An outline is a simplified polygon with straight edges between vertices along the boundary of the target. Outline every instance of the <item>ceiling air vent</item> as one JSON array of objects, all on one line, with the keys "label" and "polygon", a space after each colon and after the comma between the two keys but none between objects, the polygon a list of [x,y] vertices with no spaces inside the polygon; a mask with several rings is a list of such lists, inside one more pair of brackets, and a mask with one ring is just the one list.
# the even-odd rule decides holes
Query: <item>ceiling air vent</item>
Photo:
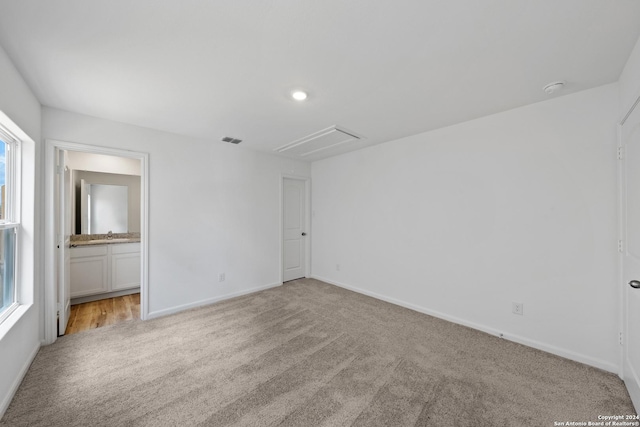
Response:
[{"label": "ceiling air vent", "polygon": [[224,142],[228,142],[234,144],[238,144],[243,141],[242,140],[230,137],[223,137],[222,140]]},{"label": "ceiling air vent", "polygon": [[332,126],[299,139],[275,149],[277,152],[297,155],[303,157],[352,141],[356,141],[362,138],[351,131],[347,131],[336,126]]}]

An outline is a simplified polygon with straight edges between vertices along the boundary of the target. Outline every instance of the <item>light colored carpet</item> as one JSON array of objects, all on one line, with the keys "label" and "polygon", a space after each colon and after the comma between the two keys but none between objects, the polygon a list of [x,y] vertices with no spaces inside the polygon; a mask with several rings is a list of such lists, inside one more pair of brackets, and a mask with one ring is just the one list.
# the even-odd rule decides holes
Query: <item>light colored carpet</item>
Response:
[{"label": "light colored carpet", "polygon": [[614,375],[479,332],[310,279],[290,282],[280,287],[147,322],[133,321],[67,336],[40,350],[0,425],[5,426],[215,426],[235,425],[258,426],[553,426],[555,421],[596,421],[598,415],[630,414],[635,412],[621,380]]}]

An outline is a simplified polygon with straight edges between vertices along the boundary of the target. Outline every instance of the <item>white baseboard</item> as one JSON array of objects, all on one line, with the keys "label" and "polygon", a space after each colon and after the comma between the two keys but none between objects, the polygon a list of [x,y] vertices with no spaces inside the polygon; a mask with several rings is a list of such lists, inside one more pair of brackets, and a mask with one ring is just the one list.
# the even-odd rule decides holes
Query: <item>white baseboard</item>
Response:
[{"label": "white baseboard", "polygon": [[36,356],[40,348],[40,342],[34,348],[26,360],[19,372],[17,376],[11,385],[9,391],[0,404],[0,419],[3,417],[22,381],[32,363]]},{"label": "white baseboard", "polygon": [[390,297],[352,286],[319,276],[311,275],[312,278],[346,289],[394,304],[425,314],[468,327],[533,348],[543,351],[568,359],[601,369],[616,374],[619,372],[619,367],[615,364],[578,353],[572,351],[517,335],[508,334],[490,327],[426,308]]},{"label": "white baseboard", "polygon": [[148,320],[173,314],[197,307],[208,305],[221,301],[257,292],[282,285],[282,282],[278,282],[262,286],[251,288],[241,291],[216,297],[204,300],[194,302],[156,311],[150,312],[147,317]]}]

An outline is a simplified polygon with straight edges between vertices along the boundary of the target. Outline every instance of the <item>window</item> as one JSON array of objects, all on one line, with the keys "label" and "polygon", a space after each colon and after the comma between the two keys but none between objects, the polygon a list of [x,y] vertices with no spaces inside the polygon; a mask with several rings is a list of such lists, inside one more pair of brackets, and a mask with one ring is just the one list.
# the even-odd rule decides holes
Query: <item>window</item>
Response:
[{"label": "window", "polygon": [[0,126],[0,322],[7,318],[18,305],[16,282],[17,244],[17,237],[19,230],[19,222],[16,196],[18,184],[16,170],[16,152],[19,147],[19,140],[5,129]]}]

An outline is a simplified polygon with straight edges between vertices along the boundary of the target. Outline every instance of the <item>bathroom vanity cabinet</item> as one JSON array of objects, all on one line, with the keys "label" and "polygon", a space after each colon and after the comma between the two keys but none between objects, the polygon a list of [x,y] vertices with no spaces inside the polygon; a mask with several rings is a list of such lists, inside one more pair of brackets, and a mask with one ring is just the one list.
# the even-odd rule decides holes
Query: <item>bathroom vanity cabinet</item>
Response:
[{"label": "bathroom vanity cabinet", "polygon": [[72,247],[70,249],[70,276],[71,298],[77,298],[103,294],[105,298],[117,292],[121,294],[132,293],[140,287],[140,267],[141,263],[139,242],[133,243],[120,243]]}]

